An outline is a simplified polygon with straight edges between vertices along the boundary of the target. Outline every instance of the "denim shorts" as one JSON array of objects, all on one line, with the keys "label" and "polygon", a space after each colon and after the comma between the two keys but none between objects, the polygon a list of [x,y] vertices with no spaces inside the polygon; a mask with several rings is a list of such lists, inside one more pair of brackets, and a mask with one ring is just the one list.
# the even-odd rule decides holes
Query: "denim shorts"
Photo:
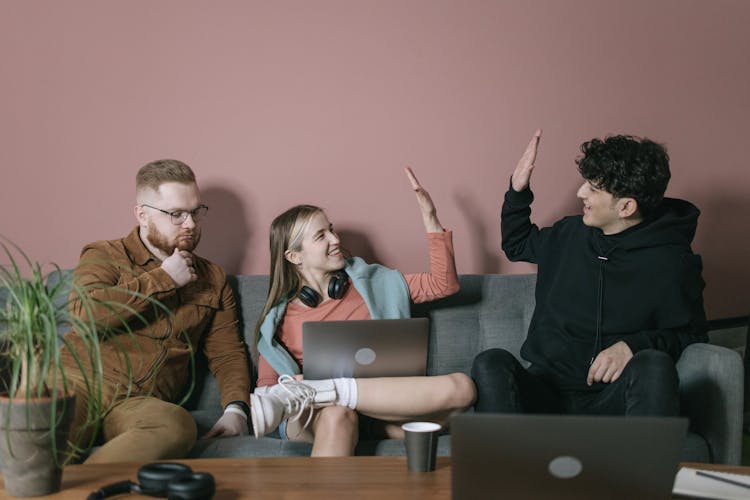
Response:
[{"label": "denim shorts", "polygon": [[269,437],[275,437],[284,440],[288,440],[287,429],[288,420],[283,420],[279,425],[276,430],[269,434]]}]

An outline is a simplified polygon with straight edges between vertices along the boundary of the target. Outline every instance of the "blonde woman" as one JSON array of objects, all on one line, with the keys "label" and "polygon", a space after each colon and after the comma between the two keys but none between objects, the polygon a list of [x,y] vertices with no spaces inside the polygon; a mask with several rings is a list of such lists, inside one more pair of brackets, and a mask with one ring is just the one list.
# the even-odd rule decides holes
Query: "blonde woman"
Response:
[{"label": "blonde woman", "polygon": [[302,350],[302,324],[307,321],[379,319],[405,318],[409,316],[410,304],[434,300],[456,293],[459,287],[454,258],[451,232],[443,229],[430,196],[421,186],[408,167],[406,173],[415,192],[427,235],[431,265],[430,273],[407,274],[375,264],[368,264],[358,257],[346,258],[341,242],[325,212],[316,206],[300,205],[289,209],[274,219],[270,232],[271,262],[269,295],[257,329],[256,339],[259,356],[257,389],[251,396],[251,412],[255,436],[259,437],[278,428],[282,438],[312,442],[312,456],[344,456],[353,454],[363,420],[374,437],[403,438],[400,424],[406,420],[427,419],[445,424],[452,413],[465,410],[474,403],[476,393],[473,381],[463,373],[435,376],[353,379],[301,380]]}]

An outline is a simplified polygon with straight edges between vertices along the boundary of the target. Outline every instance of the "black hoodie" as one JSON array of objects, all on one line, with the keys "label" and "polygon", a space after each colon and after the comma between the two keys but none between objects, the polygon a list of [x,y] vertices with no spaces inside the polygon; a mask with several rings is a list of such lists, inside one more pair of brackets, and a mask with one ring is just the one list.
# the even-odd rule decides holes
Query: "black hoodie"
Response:
[{"label": "black hoodie", "polygon": [[707,341],[707,327],[702,296],[703,286],[701,257],[692,253],[691,245],[700,211],[688,201],[665,198],[654,215],[620,233],[607,236],[599,229],[584,225],[581,216],[565,217],[550,227],[540,229],[530,222],[532,191],[515,192],[512,188],[506,193],[501,215],[502,247],[509,260],[537,263],[536,307],[521,354],[539,372],[545,374],[562,390],[600,390],[602,383],[587,386],[586,379],[590,364],[600,351],[622,340],[628,345],[633,353],[650,348],[666,352],[676,361],[683,349],[691,343]]}]

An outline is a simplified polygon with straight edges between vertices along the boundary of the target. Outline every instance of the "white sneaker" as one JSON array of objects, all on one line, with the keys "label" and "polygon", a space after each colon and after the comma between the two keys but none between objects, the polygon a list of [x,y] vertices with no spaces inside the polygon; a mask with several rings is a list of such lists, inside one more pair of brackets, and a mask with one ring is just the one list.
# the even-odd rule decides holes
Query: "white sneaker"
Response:
[{"label": "white sneaker", "polygon": [[284,419],[299,420],[306,410],[308,413],[308,417],[303,427],[307,427],[312,419],[313,409],[332,404],[335,399],[335,391],[332,381],[313,381],[309,383],[299,381],[288,375],[281,375],[278,380],[278,384],[270,387],[257,388],[250,396],[251,404],[251,416],[255,438],[261,437],[277,428]]}]

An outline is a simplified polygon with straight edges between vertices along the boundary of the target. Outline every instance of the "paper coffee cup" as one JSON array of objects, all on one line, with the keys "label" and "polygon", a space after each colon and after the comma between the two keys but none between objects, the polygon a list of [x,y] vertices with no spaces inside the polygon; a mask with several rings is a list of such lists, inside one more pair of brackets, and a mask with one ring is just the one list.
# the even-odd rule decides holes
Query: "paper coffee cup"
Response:
[{"label": "paper coffee cup", "polygon": [[410,422],[402,425],[405,435],[405,444],[408,469],[413,472],[428,472],[435,470],[438,438],[438,434],[441,428],[439,424],[428,422]]}]

